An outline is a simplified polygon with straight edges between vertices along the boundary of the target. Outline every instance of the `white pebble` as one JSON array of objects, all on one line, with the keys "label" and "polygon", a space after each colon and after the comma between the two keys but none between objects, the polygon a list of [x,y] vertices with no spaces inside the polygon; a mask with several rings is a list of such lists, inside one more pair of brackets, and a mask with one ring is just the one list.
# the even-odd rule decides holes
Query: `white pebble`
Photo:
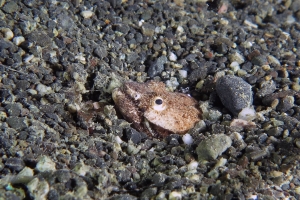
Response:
[{"label": "white pebble", "polygon": [[227,159],[223,158],[220,158],[214,167],[215,169],[222,166],[225,166],[226,162],[227,164]]},{"label": "white pebble", "polygon": [[155,29],[155,33],[162,33],[162,31],[160,27],[156,27]]},{"label": "white pebble", "polygon": [[182,26],[178,26],[176,32],[179,33],[183,33],[184,32],[184,28]]},{"label": "white pebble", "polygon": [[247,199],[251,199],[256,200],[258,199],[258,196],[254,194],[249,194],[251,195],[247,196]]},{"label": "white pebble", "polygon": [[241,64],[245,62],[245,60],[243,56],[244,55],[239,54],[241,53],[236,52],[234,53],[229,55],[229,60],[232,62],[236,61],[238,64]]},{"label": "white pebble", "polygon": [[255,127],[256,125],[255,123],[251,121],[247,121],[242,119],[234,119],[230,124],[230,126],[235,127],[245,127],[249,126],[248,127],[250,126],[253,127],[251,126]]},{"label": "white pebble", "polygon": [[37,93],[37,91],[33,89],[29,89],[26,91],[32,95],[36,95]]},{"label": "white pebble", "polygon": [[84,56],[80,53],[79,55],[75,56],[75,59],[79,61],[80,63],[85,64],[86,64],[86,60]]},{"label": "white pebble", "polygon": [[172,91],[174,91],[177,87],[178,85],[179,87],[179,84],[176,78],[175,77],[171,77],[170,80],[166,81],[166,87]]},{"label": "white pebble", "polygon": [[188,170],[192,170],[197,169],[198,165],[198,162],[196,161],[192,161],[188,164],[187,168],[188,166]]},{"label": "white pebble", "polygon": [[8,28],[0,28],[0,32],[4,34],[4,38],[10,40],[14,37],[14,35],[12,31]]},{"label": "white pebble", "polygon": [[248,20],[245,20],[244,23],[246,25],[253,28],[258,28],[258,25],[253,23]]},{"label": "white pebble", "polygon": [[138,26],[142,27],[141,26],[143,25],[144,21],[143,19],[138,22]]},{"label": "white pebble", "polygon": [[38,162],[36,166],[36,170],[40,172],[55,171],[56,169],[55,162],[53,162],[50,158],[46,156],[42,156]]},{"label": "white pebble", "polygon": [[177,69],[181,69],[183,66],[181,64],[177,63],[171,63],[172,68]]},{"label": "white pebble", "polygon": [[88,10],[84,11],[83,11],[80,13],[82,17],[87,18],[88,18],[92,17],[94,13],[92,11]]},{"label": "white pebble", "polygon": [[182,198],[182,194],[176,191],[172,191],[169,195],[169,199],[173,199],[171,200],[176,199],[181,199]]},{"label": "white pebble", "polygon": [[235,132],[233,133],[234,139],[238,140],[242,140],[243,137],[241,137],[243,136],[239,134],[241,133]]},{"label": "white pebble", "polygon": [[30,55],[26,57],[25,56],[24,61],[25,63],[29,63],[34,57],[34,55]]},{"label": "white pebble", "polygon": [[191,145],[193,143],[193,139],[191,135],[190,134],[186,134],[182,136],[182,138],[183,142],[187,145]]},{"label": "white pebble", "polygon": [[116,135],[115,140],[118,144],[121,144],[123,142],[121,138],[118,136],[117,137]]},{"label": "white pebble", "polygon": [[244,41],[242,45],[246,48],[251,48],[253,46],[253,42],[249,41],[245,41],[245,43]]},{"label": "white pebble", "polygon": [[183,78],[187,78],[187,71],[185,70],[178,70],[179,75]]},{"label": "white pebble", "polygon": [[256,118],[256,113],[254,109],[249,107],[244,108],[238,115],[238,118],[241,119],[245,120],[250,121]]},{"label": "white pebble", "polygon": [[230,66],[231,70],[235,72],[239,70],[240,68],[239,63],[235,61],[231,63]]},{"label": "white pebble", "polygon": [[16,36],[18,37],[14,37],[13,42],[14,44],[18,46],[23,42],[25,41],[25,38],[22,36]]},{"label": "white pebble", "polygon": [[268,55],[267,58],[269,63],[272,64],[279,65],[280,67],[281,64],[279,60],[273,56],[272,55]]},{"label": "white pebble", "polygon": [[52,88],[42,84],[38,84],[36,87],[36,89],[40,95],[44,96],[44,95],[53,93]]},{"label": "white pebble", "polygon": [[172,61],[177,61],[177,57],[172,51],[169,56],[169,60]]}]

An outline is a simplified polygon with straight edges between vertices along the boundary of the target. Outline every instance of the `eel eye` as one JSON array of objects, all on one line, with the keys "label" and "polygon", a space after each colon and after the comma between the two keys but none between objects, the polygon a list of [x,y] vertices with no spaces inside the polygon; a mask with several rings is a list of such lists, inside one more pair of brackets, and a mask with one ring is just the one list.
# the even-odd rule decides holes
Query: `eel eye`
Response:
[{"label": "eel eye", "polygon": [[161,98],[157,98],[155,101],[156,106],[157,105],[159,105],[163,104],[163,100]]},{"label": "eel eye", "polygon": [[166,104],[165,104],[163,99],[160,97],[156,97],[153,102],[153,109],[157,111],[162,111],[166,109]]}]

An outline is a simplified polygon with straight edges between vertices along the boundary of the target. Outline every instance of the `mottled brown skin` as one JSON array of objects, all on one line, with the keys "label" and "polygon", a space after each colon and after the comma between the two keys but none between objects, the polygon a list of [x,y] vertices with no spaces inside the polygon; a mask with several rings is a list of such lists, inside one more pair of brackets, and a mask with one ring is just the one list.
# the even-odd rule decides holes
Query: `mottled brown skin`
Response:
[{"label": "mottled brown skin", "polygon": [[183,134],[193,127],[200,119],[201,113],[197,106],[198,104],[196,100],[189,96],[181,93],[172,92],[168,92],[165,87],[165,84],[161,82],[150,81],[145,83],[129,82],[124,83],[121,87],[114,90],[112,96],[116,105],[125,119],[131,123],[133,127],[142,132],[144,132],[151,136],[158,137],[164,137],[172,133]]}]

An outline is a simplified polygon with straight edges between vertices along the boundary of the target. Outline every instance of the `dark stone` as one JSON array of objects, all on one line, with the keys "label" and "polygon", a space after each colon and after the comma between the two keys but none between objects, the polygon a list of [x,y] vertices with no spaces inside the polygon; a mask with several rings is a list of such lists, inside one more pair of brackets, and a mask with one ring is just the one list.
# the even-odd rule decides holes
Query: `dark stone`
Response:
[{"label": "dark stone", "polygon": [[14,171],[18,172],[22,170],[25,166],[25,164],[23,160],[19,158],[8,158],[6,162],[5,161],[5,166],[11,170]]},{"label": "dark stone", "polygon": [[252,64],[251,62],[246,62],[242,65],[242,69],[248,71],[250,71],[251,70],[253,65]]},{"label": "dark stone", "polygon": [[46,117],[52,119],[56,121],[54,122],[58,122],[60,120],[57,114],[53,113],[45,113]]},{"label": "dark stone", "polygon": [[67,30],[72,31],[69,29],[72,29],[76,27],[76,26],[72,18],[68,15],[64,13],[62,13],[57,16],[58,25],[59,27],[64,29]]},{"label": "dark stone", "polygon": [[19,117],[11,116],[13,117],[8,117],[6,120],[7,124],[12,128],[18,131],[20,131],[26,128],[27,128],[27,123],[25,122],[26,118],[24,117]]},{"label": "dark stone", "polygon": [[139,132],[132,128],[128,128],[124,131],[126,132],[126,136],[129,142],[130,139],[134,144],[139,144],[141,141],[142,137],[140,133]]},{"label": "dark stone", "polygon": [[149,188],[145,189],[142,193],[140,198],[143,199],[150,199],[154,198],[154,197],[157,193],[157,188]]},{"label": "dark stone", "polygon": [[146,65],[139,65],[135,67],[135,70],[139,72],[144,72],[146,67],[144,66]]},{"label": "dark stone", "polygon": [[152,180],[155,186],[159,187],[163,186],[166,180],[167,176],[164,174],[160,173],[156,173],[153,177]]},{"label": "dark stone", "polygon": [[116,31],[120,32],[124,34],[127,34],[129,32],[130,28],[128,25],[124,24],[117,24],[116,27]]},{"label": "dark stone", "polygon": [[55,200],[59,200],[60,196],[57,190],[53,189],[49,191],[47,195],[47,199]]},{"label": "dark stone", "polygon": [[210,189],[209,193],[215,196],[222,197],[224,195],[225,187],[220,184],[214,184],[216,185],[212,185]]},{"label": "dark stone", "polygon": [[4,5],[2,9],[4,12],[12,14],[13,13],[17,12],[19,9],[19,8],[18,4],[14,1],[10,1],[8,2]]},{"label": "dark stone", "polygon": [[0,146],[3,148],[10,148],[12,146],[13,142],[12,140],[11,140],[7,137],[5,137],[3,132],[0,132]]},{"label": "dark stone", "polygon": [[28,136],[28,133],[25,131],[21,131],[19,134],[18,138],[21,140],[26,140]]},{"label": "dark stone", "polygon": [[142,26],[142,31],[143,35],[151,37],[154,35],[155,31],[155,26],[151,24],[147,23],[144,23]]},{"label": "dark stone", "polygon": [[27,80],[18,80],[15,82],[16,86],[17,89],[25,91],[25,90],[29,88],[30,84]]},{"label": "dark stone", "polygon": [[290,96],[285,96],[287,97],[282,98],[279,103],[276,109],[281,112],[285,112],[291,109],[294,105],[294,97]]},{"label": "dark stone", "polygon": [[174,190],[182,187],[183,181],[181,180],[173,180],[169,182],[168,182],[165,187],[170,190]]},{"label": "dark stone", "polygon": [[191,83],[194,83],[200,80],[203,80],[207,75],[207,68],[205,67],[200,67],[195,69],[194,69],[189,76],[188,79]]},{"label": "dark stone", "polygon": [[185,59],[190,62],[196,61],[195,60],[197,56],[198,58],[198,55],[196,54],[190,54],[186,56]]},{"label": "dark stone", "polygon": [[222,76],[224,77],[220,77],[217,81],[216,88],[217,93],[221,100],[223,105],[230,111],[235,115],[237,116],[240,111],[244,108],[249,107],[252,105],[253,97],[251,85],[250,85],[241,78],[233,76]]},{"label": "dark stone", "polygon": [[218,44],[217,47],[217,51],[219,54],[223,54],[227,53],[228,49],[228,46],[224,43],[220,43],[222,44]]},{"label": "dark stone", "polygon": [[12,58],[13,58],[14,63],[21,63],[22,61],[22,56],[18,53],[14,53]]},{"label": "dark stone", "polygon": [[6,109],[9,116],[19,116],[21,112],[22,108],[22,105],[21,104],[13,103],[11,104],[7,104],[9,105],[5,106],[5,110]]},{"label": "dark stone", "polygon": [[0,38],[0,51],[2,51],[4,49],[8,49],[13,47],[15,45],[13,43],[6,39],[2,38],[1,40]]},{"label": "dark stone", "polygon": [[115,173],[116,177],[118,181],[118,182],[123,183],[129,182],[131,179],[131,172],[129,170],[125,169],[123,170],[117,170]]},{"label": "dark stone", "polygon": [[251,59],[252,64],[260,66],[264,65],[268,63],[266,56],[262,55],[258,55],[260,56],[257,56]]},{"label": "dark stone", "polygon": [[47,27],[50,29],[54,29],[56,26],[56,22],[52,20],[49,20],[47,23]]},{"label": "dark stone", "polygon": [[44,47],[50,46],[52,44],[52,40],[51,39],[45,32],[39,31],[35,31],[33,32],[28,34],[26,37],[29,42],[32,42],[39,46]]},{"label": "dark stone", "polygon": [[124,185],[124,189],[125,188],[130,191],[135,190],[138,188],[137,184],[134,182],[128,182]]},{"label": "dark stone", "polygon": [[71,177],[71,174],[69,170],[67,170],[61,169],[63,170],[58,170],[54,172],[53,176],[55,176],[57,181],[62,183],[66,183]]},{"label": "dark stone", "polygon": [[161,73],[164,69],[164,65],[168,60],[166,56],[162,56],[160,57],[154,62],[150,64],[148,71],[148,76],[153,77]]},{"label": "dark stone", "polygon": [[14,83],[12,79],[6,78],[5,77],[2,79],[2,83],[5,85],[10,85],[10,86],[14,85]]},{"label": "dark stone", "polygon": [[109,0],[110,5],[114,8],[119,8],[122,4],[122,0]]},{"label": "dark stone", "polygon": [[173,135],[168,135],[166,138],[167,145],[168,144],[174,146],[179,145],[179,142],[180,136],[176,134],[171,134]]},{"label": "dark stone", "polygon": [[279,91],[279,92],[267,95],[262,99],[262,103],[265,105],[271,105],[271,104],[275,99],[279,99],[284,98],[287,96],[293,96],[295,95],[295,91],[289,90],[282,90],[284,91]]},{"label": "dark stone", "polygon": [[139,43],[143,42],[143,35],[140,33],[136,33],[135,36],[136,42]]},{"label": "dark stone", "polygon": [[105,58],[106,56],[107,58],[108,53],[105,47],[100,46],[96,48],[95,47],[94,54],[101,59]]},{"label": "dark stone", "polygon": [[[6,191],[5,194],[5,200],[21,200],[21,197],[17,196],[17,194],[13,193],[16,191]],[[3,174],[5,174],[4,172]]]},{"label": "dark stone", "polygon": [[88,27],[91,27],[93,22],[92,19],[83,19],[82,22],[82,24]]},{"label": "dark stone", "polygon": [[67,47],[66,46],[63,40],[56,38],[54,40],[56,44],[58,47],[63,49]]},{"label": "dark stone", "polygon": [[103,158],[99,158],[99,156],[96,160],[96,166],[100,168],[105,168],[107,165],[104,159]]},{"label": "dark stone", "polygon": [[268,135],[265,133],[261,134],[258,138],[258,143],[262,144],[268,139]]},{"label": "dark stone", "polygon": [[283,129],[280,127],[274,127],[270,129],[267,131],[267,133],[269,136],[273,136],[277,137],[281,135],[282,135]]},{"label": "dark stone", "polygon": [[108,199],[111,200],[137,200],[138,198],[134,196],[127,194],[123,194],[119,195],[115,195]]},{"label": "dark stone", "polygon": [[272,94],[276,89],[276,85],[274,81],[269,81],[267,82],[268,81],[264,82],[261,88],[257,91],[256,95],[259,97],[263,97],[267,95]]},{"label": "dark stone", "polygon": [[127,59],[126,59],[128,63],[132,63],[136,61],[139,57],[138,53],[134,52],[132,52],[127,55]]}]

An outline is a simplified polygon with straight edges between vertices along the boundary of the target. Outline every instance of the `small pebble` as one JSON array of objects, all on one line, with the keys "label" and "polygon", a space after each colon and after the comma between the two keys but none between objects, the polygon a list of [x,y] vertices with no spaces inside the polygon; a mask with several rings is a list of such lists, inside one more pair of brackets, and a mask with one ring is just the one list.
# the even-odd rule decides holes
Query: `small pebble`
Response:
[{"label": "small pebble", "polygon": [[12,31],[8,28],[0,28],[0,32],[3,33],[5,39],[10,40],[14,37],[14,35]]},{"label": "small pebble", "polygon": [[181,193],[176,191],[172,191],[169,195],[169,200],[177,200],[182,198],[182,194]]},{"label": "small pebble", "polygon": [[237,72],[240,68],[239,63],[235,61],[231,63],[230,66],[231,70],[235,72]]},{"label": "small pebble", "polygon": [[46,156],[42,156],[39,160],[36,166],[36,170],[40,172],[44,172],[55,171],[56,169],[55,165],[56,165],[50,158]]},{"label": "small pebble", "polygon": [[238,115],[238,118],[241,119],[245,120],[250,121],[254,119],[255,119],[256,115],[256,113],[254,109],[252,108],[247,107],[243,109],[242,110]]},{"label": "small pebble", "polygon": [[12,171],[16,171],[18,172],[22,170],[25,166],[25,164],[23,160],[19,158],[10,158],[5,162],[5,166],[12,170]]},{"label": "small pebble", "polygon": [[191,135],[190,134],[186,134],[182,136],[182,138],[183,142],[187,145],[191,145],[193,143],[193,139]]},{"label": "small pebble", "polygon": [[94,13],[92,11],[88,10],[84,11],[83,11],[80,13],[82,17],[84,17],[86,19],[92,17]]},{"label": "small pebble", "polygon": [[38,93],[39,94],[42,96],[44,96],[44,95],[53,93],[53,92],[52,88],[42,84],[38,84],[35,89],[36,89],[36,90]]},{"label": "small pebble", "polygon": [[173,62],[177,61],[177,57],[172,51],[169,56],[169,60],[171,61],[175,61]]},{"label": "small pebble", "polygon": [[249,107],[252,105],[253,98],[252,89],[251,85],[250,85],[241,78],[240,77],[230,76],[225,76],[221,77],[217,80],[216,89],[217,93],[221,100],[224,106],[229,110],[235,115],[237,116],[242,109]]},{"label": "small pebble", "polygon": [[206,139],[202,141],[201,141],[196,150],[196,152],[198,156],[198,161],[200,162],[204,160],[210,160],[215,159],[230,147],[232,143],[232,141],[230,137],[225,135],[226,134],[219,134],[217,135],[213,135]]},{"label": "small pebble", "polygon": [[27,188],[31,197],[34,199],[42,199],[40,200],[47,199],[45,198],[48,193],[50,189],[49,184],[44,180],[39,180],[39,178],[35,177],[37,178],[35,178],[27,184]]},{"label": "small pebble", "polygon": [[244,58],[240,53],[236,52],[234,53],[229,55],[229,60],[232,62],[230,63],[234,62],[238,62],[236,63],[241,64],[245,62],[245,59]]}]

